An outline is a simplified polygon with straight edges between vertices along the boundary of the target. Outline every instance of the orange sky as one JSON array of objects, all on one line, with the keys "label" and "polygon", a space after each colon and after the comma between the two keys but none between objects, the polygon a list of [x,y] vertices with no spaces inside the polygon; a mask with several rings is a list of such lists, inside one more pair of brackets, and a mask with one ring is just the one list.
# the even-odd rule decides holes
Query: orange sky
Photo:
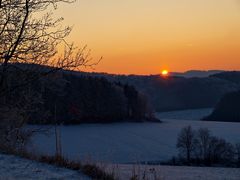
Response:
[{"label": "orange sky", "polygon": [[92,50],[92,56],[96,59],[102,56],[104,57],[101,63],[96,67],[96,71],[103,72],[123,74],[159,74],[161,70],[166,68],[172,71],[184,71],[192,69],[203,69],[201,70],[216,69],[240,70],[240,0],[77,0],[76,4],[64,5],[60,6],[56,13],[56,15],[65,17],[65,24],[74,25],[73,31],[69,38],[70,41],[74,41],[77,46],[84,46],[86,43]]}]

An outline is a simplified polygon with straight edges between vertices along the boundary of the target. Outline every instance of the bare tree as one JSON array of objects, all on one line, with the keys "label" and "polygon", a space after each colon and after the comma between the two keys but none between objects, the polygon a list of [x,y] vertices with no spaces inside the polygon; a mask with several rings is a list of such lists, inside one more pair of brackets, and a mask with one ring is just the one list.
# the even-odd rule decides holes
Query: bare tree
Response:
[{"label": "bare tree", "polygon": [[190,163],[191,161],[192,156],[194,149],[194,141],[195,133],[191,126],[186,126],[188,127],[183,128],[179,134],[178,137],[177,141],[177,145],[176,145],[178,149],[179,149],[181,153],[180,155],[187,159],[187,162]]},{"label": "bare tree", "polygon": [[[83,66],[95,66],[98,62],[92,62],[90,57],[90,51],[87,51],[85,47],[81,49],[77,48],[73,44],[66,41],[66,37],[70,34],[72,27],[68,26],[62,27],[63,18],[62,17],[55,19],[52,12],[57,9],[58,5],[62,3],[72,3],[76,0],[0,0],[0,113],[1,118],[0,129],[1,132],[7,136],[1,136],[5,139],[4,143],[7,144],[9,135],[11,134],[11,139],[15,138],[19,140],[19,133],[21,129],[26,123],[28,119],[27,115],[31,114],[30,112],[34,111],[36,103],[41,103],[41,98],[39,94],[34,94],[35,92],[31,86],[37,79],[63,69],[77,69]],[[3,129],[7,124],[8,128]],[[63,49],[60,54],[59,49]],[[43,64],[46,68],[41,68]],[[14,76],[14,81],[10,80]]]},{"label": "bare tree", "polygon": [[235,146],[236,152],[236,156],[238,165],[240,166],[240,143],[237,143]]},{"label": "bare tree", "polygon": [[[178,136],[177,145],[178,150],[179,148],[180,156],[184,158],[184,160],[187,159],[187,162],[196,163],[204,163],[205,165],[220,164],[230,166],[234,164],[238,158],[238,150],[238,145],[235,147],[224,139],[216,137],[217,136],[212,136],[210,130],[206,128],[201,128],[196,132],[192,130],[191,126],[186,126],[188,127],[183,128]],[[236,154],[237,156],[234,155]]]},{"label": "bare tree", "polygon": [[[58,4],[63,3],[73,3],[75,0],[1,0],[0,5],[0,63],[1,67],[0,82],[0,88],[4,80],[6,71],[10,63],[12,65],[15,63],[22,63],[44,65],[55,67],[54,70],[63,69],[73,69],[82,66],[91,66],[97,63],[90,63],[89,52],[84,53],[86,47],[79,49],[75,47],[72,43],[69,43],[65,40],[72,30],[71,26],[61,27],[62,17],[55,19],[51,16],[54,15],[48,10],[56,9]],[[64,51],[62,53],[58,53],[58,49],[64,47]],[[50,73],[45,71],[44,74]]]},{"label": "bare tree", "polygon": [[197,134],[195,140],[195,146],[196,146],[195,150],[195,154],[198,159],[203,159],[201,160],[207,161],[208,157],[209,159],[210,148],[209,150],[210,146],[211,138],[211,134],[209,130],[210,129],[204,128],[200,128],[197,132]]}]

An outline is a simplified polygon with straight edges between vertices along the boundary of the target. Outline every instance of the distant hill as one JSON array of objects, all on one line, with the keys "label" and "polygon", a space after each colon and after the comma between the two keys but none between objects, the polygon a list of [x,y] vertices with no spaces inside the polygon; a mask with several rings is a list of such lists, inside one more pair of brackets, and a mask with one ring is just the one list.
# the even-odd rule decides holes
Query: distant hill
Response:
[{"label": "distant hill", "polygon": [[[185,73],[176,74],[172,74],[168,77],[163,77],[160,75],[121,75],[102,73],[93,73],[74,71],[62,71],[66,74],[76,77],[82,78],[84,77],[103,78],[110,82],[114,84],[119,84],[133,86],[141,94],[145,96],[148,101],[149,106],[154,110],[159,112],[164,111],[180,110],[189,109],[208,108],[212,108],[216,106],[216,105],[225,94],[228,93],[240,90],[240,72],[225,72],[220,70],[200,71],[193,70]],[[194,77],[196,76],[205,76],[203,77]],[[78,81],[74,81],[74,85]]]},{"label": "distant hill", "polygon": [[[148,121],[161,122],[155,118],[149,105],[147,98],[133,86],[122,83],[111,82],[103,77],[97,77],[84,75],[73,71],[60,71],[44,76],[38,74],[54,70],[54,68],[35,65],[17,65],[18,68],[10,66],[8,69],[9,80],[4,89],[11,89],[11,87],[20,87],[13,91],[9,91],[0,97],[0,109],[14,109],[11,107],[19,107],[23,104],[28,104],[28,111],[29,123],[36,124],[52,124],[59,123],[68,124],[91,123],[133,122],[141,122]],[[6,113],[0,112],[0,119],[6,117]],[[14,112],[9,111],[10,115],[20,111],[18,108],[15,108]],[[22,82],[26,77],[29,82],[22,86]],[[29,99],[28,103],[23,99]],[[34,81],[29,81],[31,78]]]},{"label": "distant hill", "polygon": [[[118,75],[103,73],[90,73],[71,71],[64,71],[65,73],[75,77],[86,77],[103,78],[114,84],[122,85],[126,85],[133,86],[140,94],[144,95],[149,102],[149,109],[153,109],[160,112],[163,111],[167,111],[189,109],[207,108],[211,108],[216,106],[224,95],[233,92],[240,91],[240,72],[236,71],[230,72],[226,72],[218,70],[213,70],[211,71],[190,71],[186,72],[187,78],[182,76],[175,76],[163,77],[160,75],[151,75],[147,76],[135,75]],[[197,76],[206,76],[208,77],[189,77],[192,76]],[[79,90],[84,87],[79,86]],[[75,87],[71,88],[75,90]]]},{"label": "distant hill", "polygon": [[[218,104],[216,106],[214,110],[211,115],[210,115],[203,119],[205,120],[214,121],[219,121],[236,122],[240,122],[240,88],[234,92],[231,92],[222,97]],[[211,76],[212,77],[225,80],[234,84],[239,85],[240,83],[240,72],[238,71],[233,71],[231,72],[224,72],[216,74]]]},{"label": "distant hill", "polygon": [[235,91],[240,89],[240,84],[238,84],[228,80],[216,77],[194,78],[174,77],[163,77],[158,75],[144,76],[140,76],[132,75],[128,76],[120,75],[113,75],[99,74],[96,76],[104,76],[109,80],[113,82],[119,82],[132,85],[136,87],[141,93],[145,94],[151,103],[153,107],[156,111],[166,111],[188,109],[201,108],[205,108],[214,107],[218,102],[223,95],[227,93]]},{"label": "distant hill", "polygon": [[187,78],[200,77],[198,78],[209,77],[211,75],[219,73],[224,72],[223,70],[211,70],[207,71],[193,70],[189,70],[191,71],[187,71],[182,73],[176,72],[172,72],[171,75],[174,76],[179,76]]},{"label": "distant hill", "polygon": [[[92,73],[74,72],[75,74],[89,76],[99,77],[103,77],[107,79],[112,82],[120,82],[126,84],[133,85],[137,90],[146,95],[150,102],[153,108],[157,111],[167,111],[189,109],[206,108],[210,108],[214,107],[225,94],[231,92],[236,91],[240,89],[240,83],[236,83],[237,75],[231,78],[227,78],[223,75],[225,72],[218,70],[211,71],[190,71],[185,74],[192,75],[199,75],[201,74],[205,76],[210,75],[207,77],[192,77],[174,76],[171,73],[169,77],[163,77],[160,75],[118,75],[103,73]],[[211,74],[216,72],[218,74]],[[233,72],[237,74],[240,72]],[[230,72],[225,73],[227,74]]]},{"label": "distant hill", "polygon": [[221,79],[225,80],[238,84],[240,84],[240,71],[230,71],[226,72],[223,72],[211,75],[210,77],[218,78]]}]

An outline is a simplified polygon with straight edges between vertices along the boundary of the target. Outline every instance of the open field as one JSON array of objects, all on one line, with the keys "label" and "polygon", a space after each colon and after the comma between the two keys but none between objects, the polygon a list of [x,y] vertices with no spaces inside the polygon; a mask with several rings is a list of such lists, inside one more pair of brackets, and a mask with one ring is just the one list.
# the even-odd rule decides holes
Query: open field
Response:
[{"label": "open field", "polygon": [[[159,118],[164,117],[161,119],[164,123],[125,123],[103,124],[89,124],[70,126],[60,126],[62,143],[63,154],[70,159],[78,159],[97,162],[116,163],[127,163],[151,161],[158,161],[167,160],[177,154],[175,146],[177,136],[181,128],[190,124],[194,128],[205,127],[209,128],[216,136],[222,137],[231,142],[240,142],[240,123],[212,122],[208,122],[198,121],[199,118],[208,114],[210,109],[206,109],[204,110],[193,110],[194,114],[191,110],[186,111],[185,116],[189,118],[192,113],[192,120],[184,120],[184,112],[172,112],[172,118],[168,112],[168,119],[164,119],[166,114],[158,113]],[[33,151],[50,154],[54,154],[55,150],[55,145],[53,133],[53,129],[52,128],[49,136],[41,135],[34,137]],[[173,119],[177,114],[181,113],[181,119]]]}]

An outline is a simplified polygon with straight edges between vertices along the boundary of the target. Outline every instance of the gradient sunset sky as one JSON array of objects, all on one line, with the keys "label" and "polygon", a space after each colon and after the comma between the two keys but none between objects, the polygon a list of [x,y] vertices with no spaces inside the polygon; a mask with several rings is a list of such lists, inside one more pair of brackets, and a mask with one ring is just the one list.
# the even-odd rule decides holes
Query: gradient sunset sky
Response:
[{"label": "gradient sunset sky", "polygon": [[56,15],[65,17],[64,23],[75,26],[69,38],[70,41],[74,41],[76,45],[81,46],[87,45],[92,51],[92,55],[96,60],[102,56],[104,57],[100,64],[96,67],[96,71],[121,74],[159,74],[163,68],[172,71],[184,71],[192,69],[206,70],[213,69],[240,70],[240,0],[78,0],[73,4],[61,5],[57,11]]}]

